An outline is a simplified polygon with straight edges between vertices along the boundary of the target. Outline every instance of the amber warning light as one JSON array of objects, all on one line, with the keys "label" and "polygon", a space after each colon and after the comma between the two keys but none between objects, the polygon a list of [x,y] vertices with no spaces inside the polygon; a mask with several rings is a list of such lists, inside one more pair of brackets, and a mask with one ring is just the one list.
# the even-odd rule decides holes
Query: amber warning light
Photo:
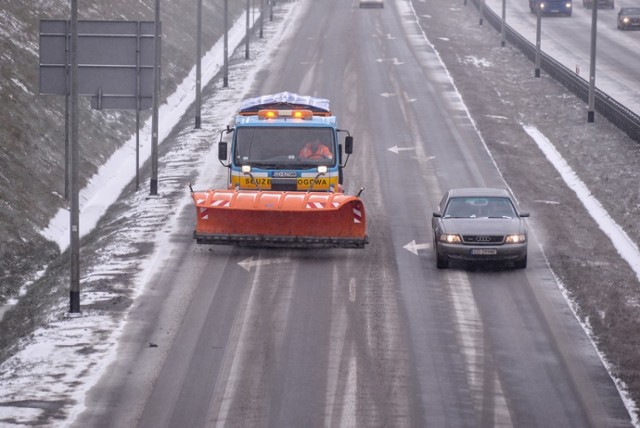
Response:
[{"label": "amber warning light", "polygon": [[261,119],[275,119],[281,117],[289,117],[297,119],[303,119],[307,120],[313,118],[313,112],[307,109],[293,110],[279,110],[263,109],[258,111],[258,117]]}]

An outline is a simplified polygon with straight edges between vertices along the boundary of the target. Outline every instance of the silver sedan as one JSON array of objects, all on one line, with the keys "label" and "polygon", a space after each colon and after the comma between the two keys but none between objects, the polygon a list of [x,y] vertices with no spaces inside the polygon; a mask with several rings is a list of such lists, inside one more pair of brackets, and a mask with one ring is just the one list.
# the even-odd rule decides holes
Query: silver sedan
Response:
[{"label": "silver sedan", "polygon": [[496,188],[464,188],[462,189],[452,189],[446,192],[439,205],[439,210],[433,213],[432,222],[437,268],[441,269],[449,267],[449,261],[454,259],[466,261],[512,261],[517,269],[527,268],[527,230],[523,218],[528,217],[529,213],[519,211],[509,190]]}]

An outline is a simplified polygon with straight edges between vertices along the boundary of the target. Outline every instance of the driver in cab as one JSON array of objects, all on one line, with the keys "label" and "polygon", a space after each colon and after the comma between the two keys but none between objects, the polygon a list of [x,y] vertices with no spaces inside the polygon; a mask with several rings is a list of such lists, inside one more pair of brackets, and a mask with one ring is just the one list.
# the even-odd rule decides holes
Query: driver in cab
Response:
[{"label": "driver in cab", "polygon": [[319,160],[328,159],[332,159],[333,155],[330,150],[327,146],[321,143],[319,139],[315,139],[305,144],[299,153],[299,157],[303,159]]}]

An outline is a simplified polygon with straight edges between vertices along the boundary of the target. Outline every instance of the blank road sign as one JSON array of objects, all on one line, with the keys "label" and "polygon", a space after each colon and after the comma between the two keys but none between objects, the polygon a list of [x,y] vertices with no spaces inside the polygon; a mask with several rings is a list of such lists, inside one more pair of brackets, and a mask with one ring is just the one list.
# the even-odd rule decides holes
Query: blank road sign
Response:
[{"label": "blank road sign", "polygon": [[[153,94],[153,70],[155,49],[154,36],[154,21],[78,21],[78,75],[77,82],[79,95],[92,96],[92,104],[93,108],[142,109],[151,107]],[[65,95],[70,94],[70,22],[62,20],[40,20],[40,94]]]}]

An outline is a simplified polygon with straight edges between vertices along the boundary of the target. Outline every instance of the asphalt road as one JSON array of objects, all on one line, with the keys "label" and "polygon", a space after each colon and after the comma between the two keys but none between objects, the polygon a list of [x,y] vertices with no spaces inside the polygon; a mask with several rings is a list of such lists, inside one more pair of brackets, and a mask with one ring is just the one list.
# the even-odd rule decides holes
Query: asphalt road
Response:
[{"label": "asphalt road", "polygon": [[[640,58],[637,54],[637,47],[640,40],[640,33],[636,31],[621,31],[617,29],[617,14],[621,7],[638,6],[633,0],[617,0],[614,9],[598,8],[595,66],[595,82],[597,87],[632,110],[637,112],[640,107],[640,96],[636,90],[629,90],[637,87]],[[572,17],[544,16],[541,22],[541,49],[546,52],[569,69],[574,71],[589,81],[592,56],[592,10],[583,7],[581,0],[574,0]],[[537,22],[536,15],[530,12],[527,0],[518,2],[507,2],[506,13],[506,23],[535,45],[536,40]],[[498,16],[502,16],[502,0],[488,0],[487,4]]]},{"label": "asphalt road", "polygon": [[[355,152],[345,172],[346,192],[353,193],[363,185],[371,244],[364,250],[274,250],[225,247],[201,248],[192,241],[193,213],[186,209],[171,236],[177,249],[159,264],[153,284],[137,302],[125,332],[117,364],[91,393],[86,412],[77,421],[78,426],[566,426],[628,426],[628,416],[619,395],[590,342],[561,295],[534,234],[529,243],[529,268],[520,270],[456,267],[437,271],[431,247],[430,217],[444,190],[455,186],[504,186],[500,174],[431,48],[427,45],[408,8],[400,14],[391,1],[384,9],[361,10],[355,1],[299,1],[299,7],[309,7],[300,25],[257,79],[255,94],[286,90],[329,98],[341,125],[355,135]],[[149,338],[147,346],[140,346],[141,338]]]}]

